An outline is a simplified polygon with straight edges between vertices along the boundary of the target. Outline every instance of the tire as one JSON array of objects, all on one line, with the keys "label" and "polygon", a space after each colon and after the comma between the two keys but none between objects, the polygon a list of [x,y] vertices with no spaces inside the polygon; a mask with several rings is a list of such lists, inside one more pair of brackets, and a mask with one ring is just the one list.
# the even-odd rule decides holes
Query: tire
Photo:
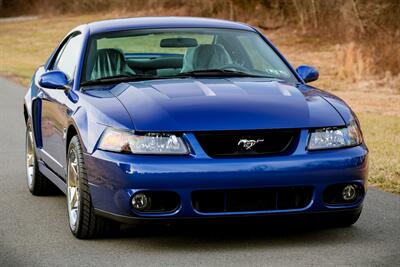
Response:
[{"label": "tire", "polygon": [[339,227],[349,227],[356,223],[361,215],[362,209],[352,212],[345,212],[331,215],[326,218],[328,226]]},{"label": "tire", "polygon": [[33,133],[31,123],[28,121],[26,129],[26,142],[25,146],[26,164],[26,174],[27,184],[28,188],[32,195],[39,196],[43,196],[53,194],[58,191],[55,185],[46,177],[40,172],[37,159],[36,152],[36,147]]},{"label": "tire", "polygon": [[71,231],[74,236],[80,239],[86,239],[98,237],[113,233],[119,229],[119,224],[102,217],[95,215],[88,184],[86,167],[85,167],[81,145],[78,136],[73,136],[68,146],[67,163],[67,203],[69,226]]}]

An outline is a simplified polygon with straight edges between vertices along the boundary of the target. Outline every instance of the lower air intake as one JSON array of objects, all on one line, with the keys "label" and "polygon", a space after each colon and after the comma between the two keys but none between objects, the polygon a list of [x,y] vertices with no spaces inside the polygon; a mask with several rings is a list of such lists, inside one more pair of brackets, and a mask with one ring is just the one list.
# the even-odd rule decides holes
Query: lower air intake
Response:
[{"label": "lower air intake", "polygon": [[194,191],[192,194],[192,203],[194,208],[198,211],[204,213],[235,212],[242,212],[280,210],[299,209],[307,207],[310,203],[312,199],[313,191],[313,187],[284,187],[282,188],[252,189],[226,190],[208,190]]}]

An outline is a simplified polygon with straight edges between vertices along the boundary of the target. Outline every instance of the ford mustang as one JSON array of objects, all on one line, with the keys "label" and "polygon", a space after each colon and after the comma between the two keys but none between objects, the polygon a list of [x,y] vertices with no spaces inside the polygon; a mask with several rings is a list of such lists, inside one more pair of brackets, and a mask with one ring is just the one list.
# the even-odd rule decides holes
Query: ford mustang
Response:
[{"label": "ford mustang", "polygon": [[315,68],[303,65],[294,69],[282,55],[261,32],[249,25],[222,20],[197,18],[154,17],[100,21],[79,26],[68,33],[43,66],[37,68],[24,101],[24,115],[26,123],[26,167],[28,188],[33,195],[45,195],[57,188],[66,194],[69,228],[77,238],[91,238],[108,232],[123,223],[147,220],[218,218],[281,215],[329,215],[333,222],[341,226],[350,226],[359,219],[365,194],[368,169],[368,150],[364,142],[357,117],[345,102],[334,95],[306,84],[317,79],[319,75]]}]

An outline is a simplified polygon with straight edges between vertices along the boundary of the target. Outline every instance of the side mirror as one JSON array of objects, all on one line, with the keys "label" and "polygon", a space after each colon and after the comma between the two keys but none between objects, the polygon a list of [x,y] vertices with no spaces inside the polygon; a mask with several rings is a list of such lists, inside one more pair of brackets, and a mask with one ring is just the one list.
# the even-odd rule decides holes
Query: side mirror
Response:
[{"label": "side mirror", "polygon": [[62,71],[54,70],[55,71],[50,71],[43,74],[41,76],[39,80],[39,85],[42,87],[50,89],[68,89],[68,84],[69,82],[67,76]]},{"label": "side mirror", "polygon": [[304,82],[308,83],[317,80],[319,77],[319,72],[313,67],[304,65],[300,65],[296,70],[296,71],[304,81]]}]

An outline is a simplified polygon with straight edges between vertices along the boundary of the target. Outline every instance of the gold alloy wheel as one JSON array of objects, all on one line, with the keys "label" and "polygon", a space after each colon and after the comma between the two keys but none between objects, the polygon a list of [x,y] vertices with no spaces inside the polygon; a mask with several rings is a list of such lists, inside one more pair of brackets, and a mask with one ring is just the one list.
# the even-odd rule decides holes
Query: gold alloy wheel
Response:
[{"label": "gold alloy wheel", "polygon": [[36,162],[35,158],[35,154],[32,129],[28,128],[26,136],[26,169],[27,181],[29,189],[32,190],[33,188],[34,182],[35,176],[34,178],[35,172],[35,162]]},{"label": "gold alloy wheel", "polygon": [[79,184],[79,179],[78,160],[77,153],[75,149],[76,148],[72,148],[69,153],[68,160],[68,166],[67,189],[67,196],[68,210],[70,227],[74,231],[76,230],[79,218],[80,203]]}]

